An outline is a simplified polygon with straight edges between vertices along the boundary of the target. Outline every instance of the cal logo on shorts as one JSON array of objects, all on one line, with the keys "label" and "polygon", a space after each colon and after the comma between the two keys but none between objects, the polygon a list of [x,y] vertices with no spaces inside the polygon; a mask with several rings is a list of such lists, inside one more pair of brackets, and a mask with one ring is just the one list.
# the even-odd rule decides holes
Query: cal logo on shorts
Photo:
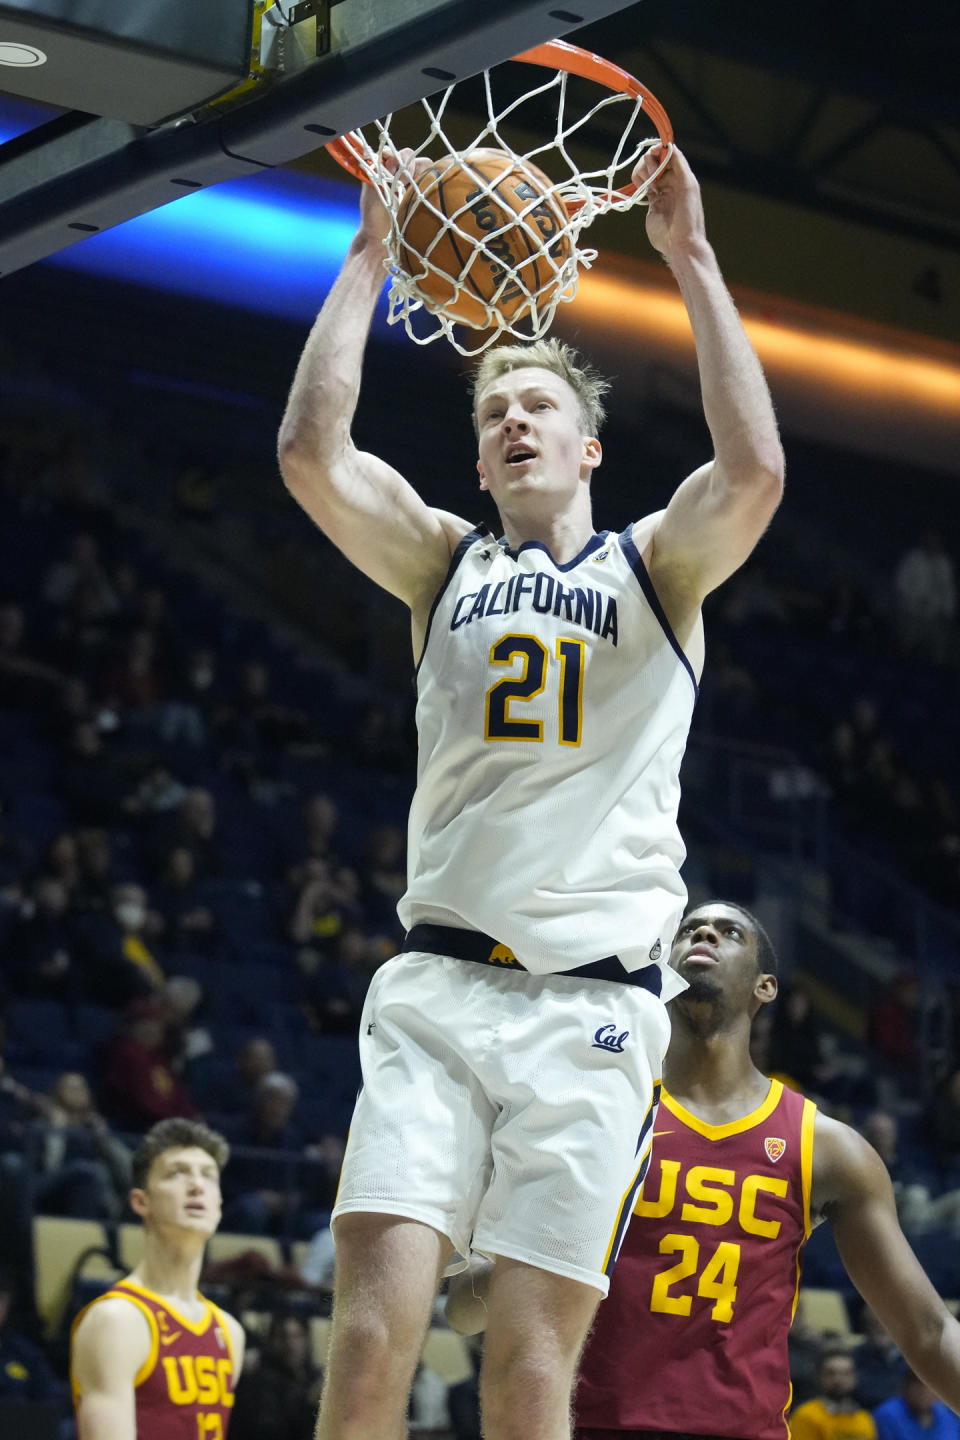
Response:
[{"label": "cal logo on shorts", "polygon": [[510,948],[502,944],[496,944],[491,950],[486,962],[495,965],[513,966],[519,968],[524,968]]}]

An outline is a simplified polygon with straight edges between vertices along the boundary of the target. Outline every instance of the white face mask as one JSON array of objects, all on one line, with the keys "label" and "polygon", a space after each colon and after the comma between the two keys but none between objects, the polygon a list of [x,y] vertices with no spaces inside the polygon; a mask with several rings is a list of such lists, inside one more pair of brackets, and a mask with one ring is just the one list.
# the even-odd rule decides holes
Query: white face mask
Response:
[{"label": "white face mask", "polygon": [[122,903],[116,907],[115,914],[117,921],[127,930],[136,931],[142,927],[146,918],[146,908],[142,903],[130,901]]}]

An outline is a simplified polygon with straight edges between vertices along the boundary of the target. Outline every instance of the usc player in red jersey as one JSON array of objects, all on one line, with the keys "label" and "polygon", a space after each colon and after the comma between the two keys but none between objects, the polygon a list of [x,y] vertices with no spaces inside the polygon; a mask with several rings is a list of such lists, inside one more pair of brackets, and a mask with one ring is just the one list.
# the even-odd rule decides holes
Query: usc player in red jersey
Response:
[{"label": "usc player in red jersey", "polygon": [[[687,911],[675,938],[670,962],[689,984],[671,1004],[671,1034],[649,1168],[625,1237],[607,1298],[601,1304],[581,1359],[575,1407],[579,1440],[789,1440],[790,1387],[787,1338],[796,1305],[803,1245],[815,1223],[829,1222],[848,1274],[914,1369],[947,1404],[960,1414],[960,1327],[933,1288],[899,1227],[889,1175],[876,1152],[854,1129],[819,1113],[813,1103],[759,1072],[749,1054],[750,1027],[755,1014],[777,996],[776,956],[756,917],[735,904],[715,900]],[[468,1334],[483,1329],[487,1266],[452,1280],[446,1315],[454,1327]]]},{"label": "usc player in red jersey", "polygon": [[199,1122],[174,1117],[160,1122],[148,1132],[134,1156],[130,1204],[143,1221],[146,1235],[143,1257],[133,1271],[85,1308],[75,1320],[71,1338],[71,1374],[80,1440],[225,1440],[242,1360],[245,1336],[239,1322],[204,1298],[197,1289],[204,1248],[221,1216],[220,1172],[229,1155],[225,1139]]}]

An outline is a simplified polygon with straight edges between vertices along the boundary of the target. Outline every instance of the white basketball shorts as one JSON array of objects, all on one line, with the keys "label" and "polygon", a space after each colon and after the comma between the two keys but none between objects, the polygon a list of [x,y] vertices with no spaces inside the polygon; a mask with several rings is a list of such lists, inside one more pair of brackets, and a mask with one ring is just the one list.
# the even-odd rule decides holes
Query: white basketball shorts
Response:
[{"label": "white basketball shorts", "polygon": [[637,985],[562,975],[542,975],[410,951],[389,961],[375,974],[366,999],[360,1037],[363,1083],[354,1114],[333,1219],[350,1211],[383,1212],[416,1219],[444,1233],[464,1258],[473,1250],[512,1258],[596,1287],[604,1294],[648,1162],[662,1061],[669,1039],[669,1018],[661,1000]]}]

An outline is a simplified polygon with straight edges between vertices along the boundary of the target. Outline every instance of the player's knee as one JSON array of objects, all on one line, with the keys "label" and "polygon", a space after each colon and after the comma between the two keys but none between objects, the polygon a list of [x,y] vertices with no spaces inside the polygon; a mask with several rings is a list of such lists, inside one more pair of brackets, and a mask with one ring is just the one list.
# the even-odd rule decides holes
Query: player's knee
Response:
[{"label": "player's knee", "polygon": [[499,1440],[518,1440],[538,1434],[543,1417],[554,1414],[568,1404],[572,1381],[571,1367],[551,1349],[533,1349],[510,1358],[505,1362],[486,1366],[481,1386],[481,1399],[486,1433]]}]

